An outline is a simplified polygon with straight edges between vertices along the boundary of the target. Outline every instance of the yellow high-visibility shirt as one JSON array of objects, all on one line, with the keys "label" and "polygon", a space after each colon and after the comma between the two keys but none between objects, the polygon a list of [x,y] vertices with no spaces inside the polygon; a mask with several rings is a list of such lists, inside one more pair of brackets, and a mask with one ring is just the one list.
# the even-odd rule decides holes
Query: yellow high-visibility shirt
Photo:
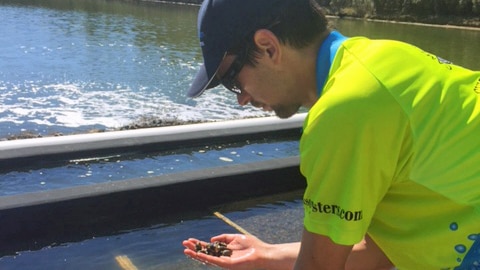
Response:
[{"label": "yellow high-visibility shirt", "polygon": [[[402,42],[355,37],[343,41],[334,55],[325,83],[321,83],[321,96],[309,112],[304,124],[304,130],[300,143],[301,171],[307,179],[307,188],[304,195],[305,227],[310,232],[328,236],[338,244],[351,245],[360,241],[366,233],[376,242],[398,269],[480,269],[480,72],[462,68],[411,45]],[[325,60],[319,55],[320,62]]]}]

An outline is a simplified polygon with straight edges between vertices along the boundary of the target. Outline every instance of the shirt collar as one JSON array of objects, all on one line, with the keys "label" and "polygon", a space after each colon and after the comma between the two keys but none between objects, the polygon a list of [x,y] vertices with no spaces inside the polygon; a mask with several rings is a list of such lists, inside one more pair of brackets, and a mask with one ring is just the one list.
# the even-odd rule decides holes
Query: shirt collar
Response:
[{"label": "shirt collar", "polygon": [[336,31],[332,31],[326,38],[322,43],[318,53],[316,66],[317,74],[317,96],[320,97],[330,70],[334,58],[340,45],[348,38]]}]

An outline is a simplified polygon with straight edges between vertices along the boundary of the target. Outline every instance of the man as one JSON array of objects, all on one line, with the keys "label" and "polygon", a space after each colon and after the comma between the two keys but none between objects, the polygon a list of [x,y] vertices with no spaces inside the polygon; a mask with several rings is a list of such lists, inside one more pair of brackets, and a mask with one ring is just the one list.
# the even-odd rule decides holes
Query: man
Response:
[{"label": "man", "polygon": [[302,106],[309,108],[300,143],[300,170],[308,181],[304,197],[304,230],[301,242],[275,245],[265,243],[252,236],[224,235],[213,237],[211,241],[225,241],[233,252],[232,257],[216,257],[194,252],[197,239],[184,240],[185,254],[199,260],[230,269],[388,269],[394,266],[403,269],[480,269],[480,73],[462,68],[413,46],[396,41],[372,40],[361,37],[347,38],[329,28],[321,9],[314,0],[205,0],[199,12],[199,35],[205,62],[187,94],[192,97],[202,94],[205,90],[221,84],[236,94],[239,104],[255,106],[274,111],[281,119],[291,116]]}]

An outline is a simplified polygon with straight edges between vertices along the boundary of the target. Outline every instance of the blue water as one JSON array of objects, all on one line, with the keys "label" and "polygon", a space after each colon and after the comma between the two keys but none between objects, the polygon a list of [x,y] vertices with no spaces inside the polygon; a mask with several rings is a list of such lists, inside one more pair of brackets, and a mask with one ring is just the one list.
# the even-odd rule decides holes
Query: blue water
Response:
[{"label": "blue water", "polygon": [[195,100],[187,98],[185,94],[201,60],[196,33],[196,18],[198,7],[171,5],[137,5],[133,3],[91,1],[85,0],[67,1],[1,1],[0,2],[0,60],[0,139],[24,132],[47,135],[59,132],[66,134],[82,132],[92,129],[114,129],[131,123],[142,117],[157,117],[161,119],[196,120],[205,121],[267,115],[259,109],[238,107],[234,96],[220,89],[214,91],[209,95]]},{"label": "blue water", "polygon": [[[207,215],[194,220],[183,220],[170,224],[158,224],[154,226],[131,231],[123,232],[113,235],[97,237],[77,242],[54,245],[35,251],[20,251],[13,255],[0,257],[0,269],[5,270],[67,270],[82,270],[86,269],[99,270],[114,270],[121,269],[115,261],[115,256],[126,255],[139,270],[151,270],[168,269],[189,270],[214,269],[184,256],[181,241],[190,237],[208,241],[213,236],[222,233],[238,233],[233,228],[212,215]],[[299,241],[301,237],[303,211],[300,191],[263,199],[260,201],[245,204],[250,206],[233,211],[220,211],[226,216],[251,233],[263,240],[272,243]]]}]

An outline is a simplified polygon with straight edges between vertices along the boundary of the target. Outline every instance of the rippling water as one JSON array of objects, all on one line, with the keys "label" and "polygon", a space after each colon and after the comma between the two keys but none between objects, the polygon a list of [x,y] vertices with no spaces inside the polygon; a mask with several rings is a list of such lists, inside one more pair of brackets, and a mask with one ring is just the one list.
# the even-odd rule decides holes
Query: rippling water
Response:
[{"label": "rippling water", "polygon": [[108,129],[128,124],[144,116],[154,116],[167,119],[192,120],[210,120],[239,118],[266,114],[258,110],[238,107],[235,97],[220,90],[194,101],[184,96],[201,60],[196,35],[196,18],[198,7],[171,5],[140,5],[128,3],[79,0],[66,2],[53,1],[0,1],[0,17],[3,21],[0,30],[0,138],[26,131],[44,135],[57,132],[71,133],[94,129]]}]

